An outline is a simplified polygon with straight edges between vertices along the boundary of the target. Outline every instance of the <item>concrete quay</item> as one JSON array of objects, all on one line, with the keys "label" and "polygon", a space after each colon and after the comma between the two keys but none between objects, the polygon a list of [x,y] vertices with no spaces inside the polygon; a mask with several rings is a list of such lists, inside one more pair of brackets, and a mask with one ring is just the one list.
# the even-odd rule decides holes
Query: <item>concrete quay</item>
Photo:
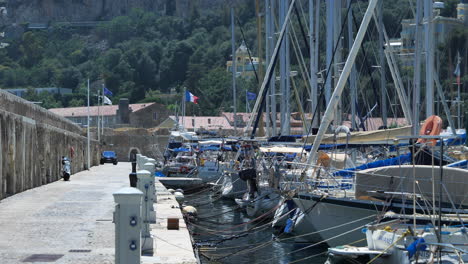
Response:
[{"label": "concrete quay", "polygon": [[[129,187],[130,162],[119,162],[116,166],[109,164],[93,167],[88,171],[83,171],[72,175],[69,183],[61,180],[16,194],[0,201],[0,264],[33,263],[80,264],[110,264],[115,263],[115,225],[112,220],[116,205],[113,198],[113,193],[124,187]],[[156,263],[197,263],[190,236],[175,198],[160,182],[156,180],[157,202],[153,205],[157,215],[156,223],[151,225],[151,234],[154,239],[154,256],[143,256],[140,262],[145,264]],[[167,230],[167,217],[180,218],[180,230]]]},{"label": "concrete quay", "polygon": [[[166,187],[156,178],[155,183],[157,199],[157,203],[154,204],[154,209],[156,212],[156,223],[151,225],[150,224],[151,234],[155,242],[153,251],[155,256],[143,256],[141,262],[143,264],[160,264],[164,263],[171,264],[194,264],[198,263],[197,259],[194,252],[191,238],[177,201],[171,193],[167,191]],[[167,218],[179,218],[179,230],[167,230]]]}]

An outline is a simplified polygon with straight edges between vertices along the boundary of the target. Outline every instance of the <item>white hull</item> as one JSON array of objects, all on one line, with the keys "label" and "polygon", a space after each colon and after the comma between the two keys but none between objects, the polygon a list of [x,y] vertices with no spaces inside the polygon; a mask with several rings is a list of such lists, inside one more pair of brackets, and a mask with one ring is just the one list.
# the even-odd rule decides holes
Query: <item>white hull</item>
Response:
[{"label": "white hull", "polygon": [[[328,203],[325,199],[316,204],[316,201],[312,200],[293,198],[299,208],[305,212],[306,212],[305,219],[310,223],[311,227],[310,229],[318,232],[316,236],[311,236],[308,240],[316,242],[325,240],[329,246],[333,247],[352,243],[363,238],[363,235],[360,228],[352,232],[348,232],[351,230],[372,222],[375,218],[370,216],[376,215],[376,211],[337,204]],[[353,244],[354,245],[363,245],[366,243],[364,242]],[[315,205],[314,209],[308,210],[310,208]],[[296,228],[295,232],[300,232]]]}]

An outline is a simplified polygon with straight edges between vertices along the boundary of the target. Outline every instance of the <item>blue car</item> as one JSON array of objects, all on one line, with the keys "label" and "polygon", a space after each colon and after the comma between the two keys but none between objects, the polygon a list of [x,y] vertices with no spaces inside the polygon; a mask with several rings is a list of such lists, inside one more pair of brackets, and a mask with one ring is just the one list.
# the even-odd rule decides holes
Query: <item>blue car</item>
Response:
[{"label": "blue car", "polygon": [[105,163],[114,163],[112,164],[117,165],[118,162],[116,153],[113,151],[103,151],[101,155],[100,163],[101,165]]}]

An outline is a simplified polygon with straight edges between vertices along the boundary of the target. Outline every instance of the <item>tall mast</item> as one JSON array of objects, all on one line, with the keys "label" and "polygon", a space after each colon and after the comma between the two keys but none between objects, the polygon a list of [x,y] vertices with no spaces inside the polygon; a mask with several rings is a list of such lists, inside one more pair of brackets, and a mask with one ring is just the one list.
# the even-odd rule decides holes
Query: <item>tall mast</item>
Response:
[{"label": "tall mast", "polygon": [[326,18],[326,69],[330,68],[330,72],[327,76],[325,90],[325,97],[326,105],[328,105],[330,101],[332,88],[332,75],[333,69],[331,68],[329,67],[332,63],[333,46],[334,42],[333,40],[334,18],[334,0],[327,0],[326,3],[326,13],[327,11]]},{"label": "tall mast", "polygon": [[[319,55],[319,20],[320,4],[320,0],[309,0],[309,24],[310,32],[309,36],[310,50],[310,73],[311,99],[311,116],[313,117],[315,109],[317,108],[318,102],[318,82],[317,78]],[[318,118],[314,118],[312,125],[312,129],[318,127]],[[318,111],[316,115],[320,114]]]},{"label": "tall mast", "polygon": [[[268,41],[270,44],[270,50],[269,57],[270,57],[269,64],[271,61],[273,54],[276,41],[275,36],[276,29],[274,21],[276,7],[276,0],[268,0],[270,4],[269,15],[269,28],[270,28]],[[276,74],[274,74],[274,79],[270,83],[270,87],[269,92],[271,96],[271,111],[272,131],[271,135],[276,136],[278,132],[276,123],[277,119],[277,111],[276,88]]]},{"label": "tall mast", "polygon": [[416,28],[415,39],[415,57],[414,64],[413,95],[413,119],[412,134],[416,136],[419,132],[419,122],[420,100],[420,92],[421,70],[421,38],[422,6],[422,1],[417,1],[416,8],[416,15],[415,24]]},{"label": "tall mast", "polygon": [[[333,19],[334,17],[333,30],[333,47],[337,46],[334,59],[334,74],[332,75],[332,79],[333,89],[336,87],[341,70],[342,64],[342,42],[340,36],[341,21],[342,1],[340,0],[334,0],[334,14]],[[341,125],[342,121],[342,115],[341,117],[342,107],[342,100],[340,100],[336,108],[334,117],[334,121],[337,126]]]},{"label": "tall mast", "polygon": [[[269,39],[271,34],[270,21],[270,2],[269,0],[265,0],[265,61],[267,65],[269,64],[270,60],[270,50],[271,48]],[[271,128],[272,124],[270,123],[271,115],[271,97],[267,95],[266,102],[266,109],[265,113],[266,119],[266,133],[267,137],[274,135],[272,132]],[[271,91],[271,87],[270,90],[269,95]]]},{"label": "tall mast", "polygon": [[233,102],[233,113],[234,131],[236,135],[237,133],[237,121],[236,114],[237,116],[237,111],[236,106],[237,108],[236,95],[236,75],[237,71],[236,60],[237,62],[235,43],[234,13],[234,9],[235,8],[231,7],[231,41],[232,61],[232,82]]},{"label": "tall mast", "polygon": [[[351,72],[349,79],[350,77],[350,86],[351,108],[351,127],[353,130],[357,130],[356,117],[357,89],[356,82],[357,84],[356,73],[356,67],[353,66]],[[353,14],[351,11],[348,15],[348,19],[347,23],[348,29],[348,47],[350,50],[352,46],[354,41],[353,30]],[[347,0],[347,7],[349,8],[351,5],[352,0]]]},{"label": "tall mast", "polygon": [[433,22],[432,24],[433,16],[433,0],[424,0],[424,4],[425,28],[425,47],[426,55],[425,60],[426,68],[425,66],[426,76],[426,117],[430,116],[434,114],[434,82],[433,71],[434,67],[432,66],[434,63],[434,53]]},{"label": "tall mast", "polygon": [[386,75],[385,66],[384,44],[383,23],[383,0],[380,0],[378,4],[378,17],[379,37],[379,62],[380,68],[379,66],[380,74],[380,96],[381,94],[380,103],[381,109],[382,125],[388,128],[387,119],[387,111],[386,88],[386,80],[385,73]]},{"label": "tall mast", "polygon": [[[288,57],[289,53],[289,38],[285,37],[282,41],[280,49],[280,87],[281,99],[280,103],[281,119],[281,135],[289,135],[289,128],[290,114],[288,117],[289,107],[289,61]],[[279,0],[279,17],[280,25],[283,25],[285,21],[287,11],[286,6],[288,0]],[[285,33],[287,37],[289,35],[289,34],[288,26]]]}]

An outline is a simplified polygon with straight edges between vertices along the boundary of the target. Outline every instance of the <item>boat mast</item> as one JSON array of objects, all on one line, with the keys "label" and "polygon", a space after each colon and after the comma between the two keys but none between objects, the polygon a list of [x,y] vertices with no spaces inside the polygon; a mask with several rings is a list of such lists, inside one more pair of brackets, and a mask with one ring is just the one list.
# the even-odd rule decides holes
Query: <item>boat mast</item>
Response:
[{"label": "boat mast", "polygon": [[[280,50],[280,92],[282,96],[280,101],[281,123],[281,135],[290,135],[290,114],[288,115],[290,111],[289,106],[290,93],[289,68],[289,38],[283,38]],[[289,0],[279,0],[279,20],[281,25],[285,23],[287,8],[286,10],[286,5]],[[286,26],[286,34],[288,35],[290,30]]]},{"label": "boat mast", "polygon": [[[326,44],[327,42],[326,49],[326,61],[327,69],[332,64],[333,50],[334,43],[333,38],[333,28],[334,21],[333,17],[334,13],[334,6],[335,0],[327,0],[326,3]],[[332,73],[333,69],[330,67],[330,72],[327,76],[327,79],[325,81],[325,101],[326,105],[329,105],[331,96],[332,82],[331,78],[333,74]]]},{"label": "boat mast", "polygon": [[380,87],[381,97],[380,101],[381,109],[382,125],[388,128],[387,117],[387,111],[386,88],[386,82],[385,73],[386,75],[385,66],[384,44],[383,27],[383,0],[380,0],[378,6],[378,27],[380,28],[379,33],[379,47],[380,81]]},{"label": "boat mast", "polygon": [[432,22],[433,18],[433,0],[424,0],[424,4],[425,28],[425,49],[426,55],[425,59],[426,69],[425,67],[426,75],[426,118],[434,114],[434,76],[433,78],[434,70],[433,72],[434,67],[432,66],[434,63],[434,27]]},{"label": "boat mast", "polygon": [[[271,9],[270,2],[269,0],[265,0],[265,61],[268,66],[269,63],[271,54],[270,53],[270,37],[271,33],[270,22],[270,15]],[[274,133],[272,133],[272,124],[270,123],[271,117],[271,96],[267,96],[266,101],[266,109],[265,113],[266,119],[266,133],[267,137],[270,137],[274,135]],[[270,90],[269,95],[272,89],[270,87]],[[260,80],[261,78],[263,76],[260,76]]]},{"label": "boat mast", "polygon": [[[311,117],[313,117],[315,109],[318,107],[318,79],[317,72],[318,74],[319,56],[319,30],[320,0],[313,0],[309,0],[309,24],[310,32],[309,36],[310,50],[310,73],[311,99]],[[312,122],[312,128],[318,127],[318,118],[314,118]],[[315,12],[315,19],[314,16],[314,10]],[[314,6],[314,1],[316,2]],[[312,130],[310,128],[310,133]]]},{"label": "boat mast", "polygon": [[236,89],[236,84],[237,64],[236,66],[237,59],[236,55],[235,38],[234,17],[234,7],[231,7],[231,41],[232,63],[232,81],[233,103],[233,115],[234,129],[234,133],[237,134],[237,120],[236,116],[237,114]]},{"label": "boat mast", "polygon": [[[333,46],[332,50],[335,49],[335,54],[333,59],[334,67],[333,66],[334,71],[332,77],[333,90],[335,86],[336,87],[341,70],[343,60],[342,51],[343,47],[343,43],[340,37],[340,31],[342,24],[341,12],[342,12],[342,0],[334,0],[334,6],[333,10],[334,10],[333,18],[334,20],[332,28],[333,32]],[[342,100],[340,100],[336,108],[334,116],[334,124],[337,126],[341,125],[342,121]]]},{"label": "boat mast", "polygon": [[321,124],[318,132],[314,140],[306,166],[303,171],[303,174],[309,169],[313,162],[316,162],[319,147],[322,140],[326,131],[331,123],[333,119],[333,112],[341,97],[342,92],[349,76],[352,68],[355,62],[356,57],[362,43],[370,21],[378,0],[370,0],[359,29],[352,47],[350,51],[342,72],[339,78],[338,83],[330,99],[330,103],[328,104]]},{"label": "boat mast", "polygon": [[416,1],[415,37],[415,44],[414,51],[415,55],[414,64],[413,92],[413,101],[412,99],[413,105],[413,115],[412,134],[413,136],[418,135],[419,131],[419,120],[420,102],[420,98],[421,94],[420,92],[421,70],[421,38],[422,6],[422,1]]},{"label": "boat mast", "polygon": [[[357,130],[356,119],[356,114],[357,94],[357,90],[356,85],[357,81],[356,77],[357,77],[356,67],[353,66],[351,71],[350,80],[350,85],[351,107],[351,127],[353,130]],[[353,12],[349,12],[347,24],[348,24],[348,47],[350,50],[352,46],[354,41],[353,30]],[[352,0],[347,0],[347,7],[349,8],[351,5]]]}]

